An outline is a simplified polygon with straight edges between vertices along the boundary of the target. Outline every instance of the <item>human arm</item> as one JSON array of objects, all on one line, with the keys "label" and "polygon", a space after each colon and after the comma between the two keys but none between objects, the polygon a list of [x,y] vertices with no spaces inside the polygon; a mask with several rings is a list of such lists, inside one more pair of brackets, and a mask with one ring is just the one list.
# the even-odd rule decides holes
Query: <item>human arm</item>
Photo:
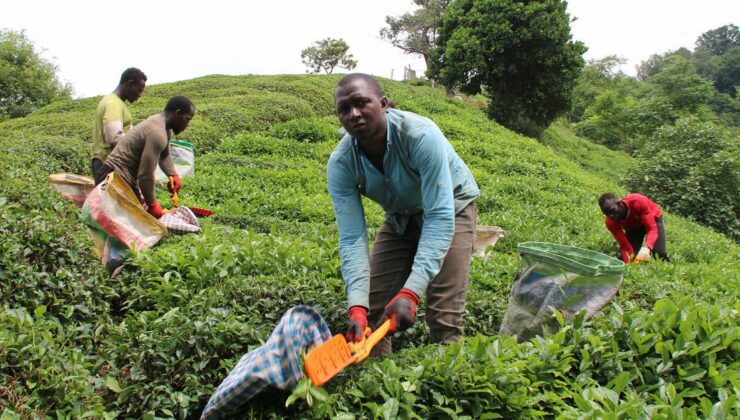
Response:
[{"label": "human arm", "polygon": [[123,125],[122,121],[112,121],[104,125],[103,129],[105,141],[108,145],[115,146],[120,138],[124,134],[123,129]]},{"label": "human arm", "polygon": [[167,140],[165,134],[159,130],[150,128],[143,133],[145,137],[145,143],[142,152],[137,177],[139,187],[147,205],[150,205],[156,201],[155,194],[155,171],[158,163],[161,159],[161,154],[167,150]]},{"label": "human arm", "polygon": [[624,263],[631,263],[630,258],[634,255],[634,251],[630,243],[621,227],[611,218],[607,217],[605,222],[607,229],[611,232],[613,236],[619,244],[621,256]]},{"label": "human arm", "polygon": [[359,306],[369,309],[369,258],[365,216],[358,188],[354,181],[354,177],[348,165],[339,159],[330,159],[327,170],[328,188],[333,204],[339,235],[339,251],[342,271],[348,303],[348,307]]},{"label": "human arm", "polygon": [[420,176],[421,190],[421,203],[423,214],[423,223],[416,253],[410,274],[404,286],[418,296],[423,296],[430,281],[439,273],[442,263],[451,243],[454,232],[455,207],[452,180],[449,166],[448,153],[452,151],[451,147],[442,133],[436,126],[430,125],[419,138],[415,140],[410,149],[410,160],[417,168]]},{"label": "human arm", "polygon": [[181,185],[181,180],[179,174],[177,174],[176,168],[172,159],[170,151],[169,141],[166,146],[160,155],[159,162],[159,166],[162,170],[168,177],[167,187],[170,193],[174,193],[179,192]]},{"label": "human arm", "polygon": [[124,105],[113,102],[109,102],[105,107],[103,114],[102,120],[103,134],[105,143],[114,147],[120,139],[120,137],[124,135],[124,116],[125,110],[123,107]]}]

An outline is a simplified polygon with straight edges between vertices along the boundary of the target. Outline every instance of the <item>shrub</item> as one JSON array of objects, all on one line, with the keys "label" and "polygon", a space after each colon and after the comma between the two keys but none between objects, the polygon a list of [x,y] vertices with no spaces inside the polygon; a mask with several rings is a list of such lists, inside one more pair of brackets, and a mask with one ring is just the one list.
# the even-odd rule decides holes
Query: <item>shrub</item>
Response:
[{"label": "shrub", "polygon": [[674,126],[665,126],[657,132],[655,137],[640,158],[640,165],[627,177],[627,184],[631,190],[641,192],[664,206],[670,211],[686,216],[726,234],[736,240],[740,240],[740,165],[737,160],[738,154],[738,144],[728,132],[710,123],[703,123],[692,117],[679,120]]}]

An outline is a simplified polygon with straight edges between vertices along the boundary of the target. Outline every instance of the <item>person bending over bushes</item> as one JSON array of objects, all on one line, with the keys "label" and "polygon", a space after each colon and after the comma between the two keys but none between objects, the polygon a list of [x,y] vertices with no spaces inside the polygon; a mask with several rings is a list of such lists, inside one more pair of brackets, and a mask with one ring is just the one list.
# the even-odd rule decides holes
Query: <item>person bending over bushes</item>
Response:
[{"label": "person bending over bushes", "polygon": [[[670,261],[666,248],[666,237],[661,208],[647,197],[636,193],[630,194],[619,200],[611,193],[604,193],[599,198],[598,203],[604,215],[607,229],[611,232],[619,244],[621,259],[626,263],[650,261],[651,253],[666,261]],[[639,252],[635,255],[637,248]]]},{"label": "person bending over bushes", "polygon": [[96,174],[96,184],[101,183],[109,173],[113,171],[127,183],[135,193],[139,190],[149,214],[159,219],[164,213],[155,196],[155,171],[158,163],[166,175],[173,177],[173,182],[167,185],[171,193],[179,192],[181,184],[180,178],[176,171],[169,152],[169,141],[172,133],[178,134],[185,130],[195,114],[195,106],[186,96],[174,96],[168,102],[163,112],[152,116],[137,125],[120,139],[117,145]]},{"label": "person bending over bushes", "polygon": [[[427,297],[426,321],[430,329],[430,342],[458,342],[463,332],[461,324],[466,298],[475,231],[476,213],[475,199],[479,196],[479,190],[470,171],[434,122],[416,114],[390,108],[378,84],[371,76],[355,73],[344,77],[335,89],[336,114],[347,133],[333,152],[327,165],[328,189],[332,199],[339,232],[340,255],[349,308],[348,341],[360,341],[369,321],[376,325],[387,319],[392,320],[389,334],[407,329],[414,324],[417,304],[425,292]],[[386,213],[385,223],[378,232],[370,253],[368,253],[366,225],[361,196],[365,196],[381,205]],[[386,338],[374,349],[374,353],[391,353],[391,338]]]}]

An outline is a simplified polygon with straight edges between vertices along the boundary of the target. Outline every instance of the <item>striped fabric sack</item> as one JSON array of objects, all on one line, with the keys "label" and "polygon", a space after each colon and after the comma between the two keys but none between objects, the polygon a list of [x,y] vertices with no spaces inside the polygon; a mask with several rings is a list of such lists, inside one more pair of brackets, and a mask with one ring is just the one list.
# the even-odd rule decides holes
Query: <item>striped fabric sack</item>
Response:
[{"label": "striped fabric sack", "polygon": [[94,181],[91,177],[73,174],[63,173],[49,175],[48,178],[53,187],[65,198],[72,201],[76,206],[81,207],[90,191],[95,187]]},{"label": "striped fabric sack", "polygon": [[147,213],[131,189],[122,179],[112,172],[106,179],[92,190],[88,195],[82,206],[83,219],[89,229],[90,236],[94,243],[96,251],[103,264],[111,274],[118,268],[129,255],[128,249],[145,249],[150,248],[157,244],[167,233],[166,227],[155,218]]},{"label": "striped fabric sack", "polygon": [[[194,145],[189,142],[181,140],[170,140],[170,155],[175,166],[177,173],[182,177],[190,177],[194,176],[195,164]],[[166,186],[168,181],[168,176],[157,166],[155,173],[155,177],[157,181]]]},{"label": "striped fabric sack", "polygon": [[200,233],[202,230],[196,216],[190,208],[183,206],[176,208],[165,214],[158,220],[167,228],[168,232],[177,234]]},{"label": "striped fabric sack", "polygon": [[331,333],[325,321],[314,308],[301,304],[290,309],[285,313],[265,344],[258,348],[245,354],[230,373],[218,387],[211,397],[202,414],[201,419],[211,419],[232,418],[249,400],[269,386],[284,390],[293,389],[303,376],[301,361],[302,353],[331,338]]}]

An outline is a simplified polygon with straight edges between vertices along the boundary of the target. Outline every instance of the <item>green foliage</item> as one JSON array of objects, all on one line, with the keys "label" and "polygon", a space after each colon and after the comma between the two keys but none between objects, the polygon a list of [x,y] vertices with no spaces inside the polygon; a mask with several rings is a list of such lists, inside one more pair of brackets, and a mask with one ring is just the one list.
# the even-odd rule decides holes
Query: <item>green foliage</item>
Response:
[{"label": "green foliage", "polygon": [[728,235],[736,240],[740,239],[740,166],[738,158],[740,152],[737,141],[726,131],[709,123],[703,123],[692,118],[687,118],[678,121],[674,126],[668,126],[659,130],[640,159],[641,164],[628,175],[627,183],[632,190],[642,192],[663,205],[671,211],[689,217]]},{"label": "green foliage", "polygon": [[669,104],[673,109],[680,110],[684,115],[689,114],[696,114],[700,113],[703,107],[707,106],[712,94],[712,88],[710,83],[699,76],[696,72],[690,61],[680,56],[672,56],[667,58],[663,69],[651,79],[657,89],[657,94],[667,99]]},{"label": "green foliage", "polygon": [[419,8],[413,12],[407,13],[397,17],[386,16],[387,27],[381,29],[380,36],[388,41],[394,46],[409,54],[416,54],[422,56],[426,62],[427,68],[431,68],[433,51],[437,35],[437,31],[446,9],[452,0],[413,0]]},{"label": "green foliage", "polygon": [[56,75],[57,68],[53,63],[43,58],[41,54],[23,32],[0,30],[0,121],[9,118],[14,118],[26,115],[55,100],[69,98],[71,93],[71,87],[60,82]]},{"label": "green foliage", "polygon": [[586,322],[579,318],[556,334],[518,345],[514,338],[475,336],[455,345],[435,346],[405,350],[388,359],[370,362],[368,366],[348,372],[345,380],[331,387],[330,396],[305,408],[320,416],[341,416],[417,418],[445,417],[502,418],[517,417],[550,418],[554,416],[594,418],[614,417],[641,418],[666,417],[729,416],[737,415],[738,363],[734,354],[740,347],[737,325],[737,307],[720,308],[683,299],[676,303],[666,300],[657,301],[651,311],[625,311],[616,304],[610,316]]},{"label": "green foliage", "polygon": [[618,70],[618,66],[625,64],[626,60],[624,58],[616,56],[608,56],[601,59],[595,59],[589,60],[583,69],[577,81],[573,90],[573,99],[571,108],[568,117],[570,121],[577,122],[582,119],[587,108],[593,104],[597,96],[603,91],[612,89],[619,90],[624,90],[623,85],[630,80],[622,72]]},{"label": "green foliage", "polygon": [[489,117],[509,128],[521,133],[536,135],[549,125],[555,118],[569,109],[573,87],[583,65],[582,55],[586,49],[582,43],[571,39],[569,20],[565,1],[551,0],[536,2],[514,2],[506,0],[459,0],[451,4],[446,11],[439,33],[435,59],[429,73],[447,86],[458,86],[466,93],[484,93],[491,98],[488,111]]},{"label": "green foliage", "polygon": [[740,52],[740,45],[735,45],[728,48],[724,54],[720,55],[712,55],[708,49],[697,48],[694,57],[694,62],[698,73],[707,79],[713,81],[715,87],[717,91],[732,96],[733,98],[737,96],[736,86],[740,84]]},{"label": "green foliage", "polygon": [[[325,165],[339,137],[332,96],[338,76],[212,76],[146,88],[148,94],[130,108],[138,120],[161,109],[173,93],[193,98],[199,113],[181,137],[196,143],[196,176],[184,178],[180,203],[214,210],[214,216],[202,220],[203,234],[167,237],[159,247],[137,253],[116,279],[109,279],[94,253],[77,209],[49,187],[47,174],[61,172],[88,173],[90,120],[99,97],[55,103],[28,116],[0,123],[0,412],[10,417],[197,418],[210,395],[243,354],[263,344],[286,309],[300,303],[316,306],[334,333],[346,329],[346,305],[332,204],[326,190]],[[480,97],[469,102],[446,97],[444,90],[381,79],[383,90],[403,108],[434,119],[473,172],[483,195],[477,200],[479,224],[502,226],[506,232],[488,260],[473,259],[463,327],[469,339],[457,346],[428,345],[422,301],[414,328],[393,338],[397,354],[348,369],[321,390],[303,384],[292,394],[273,390],[260,395],[246,407],[244,416],[258,418],[395,417],[567,417],[737,417],[737,317],[739,247],[726,237],[667,210],[665,220],[672,263],[656,262],[626,267],[623,285],[613,307],[591,323],[569,324],[557,335],[523,344],[497,335],[517,265],[516,244],[537,239],[612,253],[617,249],[595,201],[606,190],[622,193],[615,181],[628,172],[634,159],[576,139],[562,124],[547,130],[542,143],[517,135],[490,121],[480,109]],[[365,202],[371,239],[385,218],[379,206]],[[160,203],[169,204],[166,192],[158,192]]]},{"label": "green foliage", "polygon": [[642,81],[646,80],[662,71],[664,65],[667,58],[674,56],[679,56],[687,59],[691,59],[692,53],[687,49],[682,47],[677,50],[668,52],[664,54],[653,54],[646,60],[637,66],[637,79]]},{"label": "green foliage", "polygon": [[601,175],[605,179],[616,181],[620,180],[636,166],[636,160],[624,154],[591,142],[583,138],[574,136],[562,121],[555,121],[540,137],[540,141],[551,148],[553,152],[562,155],[592,173]]},{"label": "green foliage", "polygon": [[619,78],[602,82],[601,86],[587,80],[594,78],[587,73],[582,74],[579,84],[583,83],[594,87],[593,92],[596,96],[589,102],[587,97],[575,103],[589,103],[575,127],[575,131],[580,135],[613,149],[634,153],[644,147],[651,147],[649,138],[661,127],[672,124],[680,118],[691,115],[706,121],[716,120],[716,116],[711,110],[714,93],[710,82],[704,79],[697,74],[691,61],[679,54],[671,54],[661,59],[660,70],[644,82],[633,82],[626,78]]},{"label": "green foliage", "polygon": [[740,45],[740,27],[733,24],[730,24],[705,32],[697,39],[696,44],[697,49],[705,49],[713,55],[723,55],[731,49]]},{"label": "green foliage", "polygon": [[336,117],[327,117],[323,119],[295,119],[275,125],[268,131],[273,135],[280,138],[297,140],[305,142],[337,141],[341,139],[340,129],[341,127],[337,121]]},{"label": "green foliage", "polygon": [[312,45],[301,51],[301,58],[303,63],[310,69],[306,72],[319,73],[323,70],[327,74],[331,74],[336,66],[350,70],[356,67],[357,62],[352,55],[348,53],[349,45],[342,39],[327,38],[322,40],[317,41]]}]

